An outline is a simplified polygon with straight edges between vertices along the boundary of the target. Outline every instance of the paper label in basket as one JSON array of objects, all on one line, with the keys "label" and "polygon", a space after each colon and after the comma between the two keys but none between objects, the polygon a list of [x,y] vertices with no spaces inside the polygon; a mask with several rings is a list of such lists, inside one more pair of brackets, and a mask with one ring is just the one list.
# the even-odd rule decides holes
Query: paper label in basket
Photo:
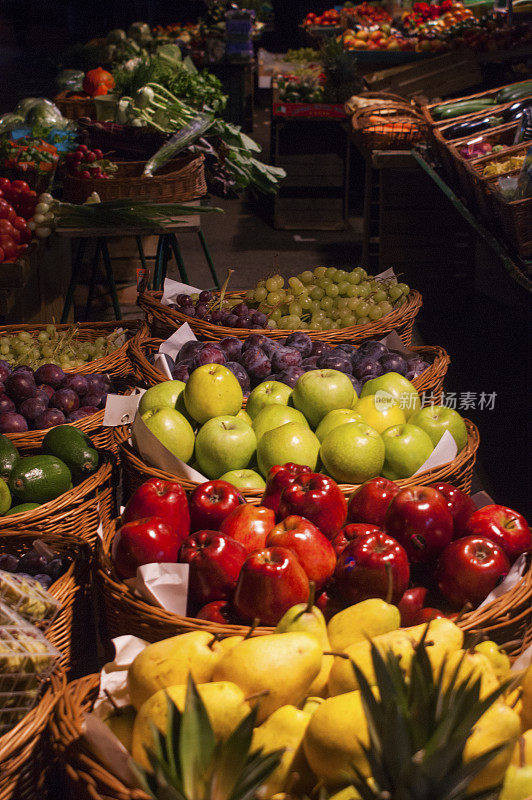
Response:
[{"label": "paper label in basket", "polygon": [[108,427],[119,426],[129,424],[134,420],[140,398],[146,390],[137,388],[134,394],[128,395],[124,395],[108,394],[107,396],[103,421],[103,425]]},{"label": "paper label in basket", "polygon": [[138,780],[130,765],[131,757],[129,753],[112,731],[99,717],[94,714],[87,713],[83,715],[82,736],[87,746],[96,757],[105,767],[111,773],[127,786],[134,788],[141,788]]},{"label": "paper label in basket", "polygon": [[177,295],[182,294],[190,295],[199,293],[203,290],[189,285],[178,282],[168,278],[165,278],[163,290],[163,295],[161,301],[162,305],[171,305],[175,302]]},{"label": "paper label in basket", "polygon": [[[147,642],[137,637],[129,635],[123,635],[112,640],[115,648],[115,657],[113,661],[105,664],[100,673],[100,685],[99,694],[94,705],[93,712],[101,718],[106,718],[116,706],[120,708],[130,704],[129,693],[127,683],[127,670],[135,658],[146,646]],[[113,702],[109,701],[111,696]]]},{"label": "paper label in basket", "polygon": [[173,380],[165,355],[170,356],[174,361],[185,343],[189,341],[197,341],[197,338],[188,323],[184,323],[165,341],[160,345],[158,353],[154,356],[154,366],[160,370],[169,380]]},{"label": "paper label in basket", "polygon": [[179,459],[168,450],[163,445],[146,426],[139,414],[136,414],[131,430],[133,447],[147,464],[181,477],[200,483],[207,481],[207,478]]},{"label": "paper label in basket", "polygon": [[126,580],[129,587],[138,595],[150,603],[170,612],[184,616],[186,615],[189,573],[189,565],[179,563],[150,563],[137,568],[137,574],[135,579]]},{"label": "paper label in basket", "polygon": [[411,358],[415,356],[415,353],[406,347],[395,330],[393,330],[379,341],[391,350],[407,358]]},{"label": "paper label in basket", "polygon": [[373,278],[384,281],[387,280],[392,280],[397,282],[397,280],[393,267],[380,273]]},{"label": "paper label in basket", "polygon": [[427,459],[414,474],[413,477],[430,469],[434,469],[442,466],[450,462],[456,457],[458,450],[456,443],[449,431],[445,431],[440,440],[430,455]]},{"label": "paper label in basket", "polygon": [[521,580],[526,570],[527,564],[527,554],[523,554],[517,558],[517,559],[504,579],[499,585],[495,587],[479,606],[479,609],[494,601],[502,595],[514,588],[517,583]]}]

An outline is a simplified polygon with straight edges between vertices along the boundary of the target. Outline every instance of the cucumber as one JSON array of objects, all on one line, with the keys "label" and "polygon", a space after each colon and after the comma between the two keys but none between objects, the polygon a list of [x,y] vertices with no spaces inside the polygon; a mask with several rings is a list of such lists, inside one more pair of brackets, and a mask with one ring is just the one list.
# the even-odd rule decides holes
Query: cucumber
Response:
[{"label": "cucumber", "polygon": [[8,480],[15,464],[19,457],[18,451],[11,441],[7,436],[0,434],[0,478]]},{"label": "cucumber", "polygon": [[16,462],[9,480],[9,487],[13,495],[17,497],[21,503],[45,503],[58,497],[69,489],[71,485],[71,472],[65,463],[53,455],[38,455],[21,458]]},{"label": "cucumber", "polygon": [[532,93],[532,79],[518,84],[514,84],[505,87],[498,92],[496,100],[498,104],[509,102],[526,96]]},{"label": "cucumber", "polygon": [[480,98],[475,100],[470,100],[454,103],[449,103],[437,106],[432,111],[433,115],[439,119],[450,119],[455,117],[473,113],[484,110],[486,108],[495,104],[495,98]]},{"label": "cucumber", "polygon": [[99,458],[98,453],[89,437],[72,425],[59,425],[49,430],[43,439],[42,448],[43,453],[54,456],[60,459],[66,464],[75,480],[79,481],[83,480],[96,472],[99,465]]}]

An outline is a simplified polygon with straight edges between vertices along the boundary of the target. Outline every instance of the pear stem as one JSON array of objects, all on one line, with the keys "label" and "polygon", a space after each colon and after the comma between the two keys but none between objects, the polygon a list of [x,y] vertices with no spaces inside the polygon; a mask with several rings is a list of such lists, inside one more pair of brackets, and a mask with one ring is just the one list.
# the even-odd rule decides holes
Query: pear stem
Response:
[{"label": "pear stem", "polygon": [[211,649],[212,649],[215,643],[219,642],[221,637],[220,634],[213,634],[213,638],[209,641],[207,646]]},{"label": "pear stem", "polygon": [[388,584],[386,597],[385,602],[390,605],[392,600],[393,594],[393,581],[392,568],[390,564],[386,561],[385,566]]},{"label": "pear stem", "polygon": [[343,652],[337,651],[323,651],[323,655],[328,655],[342,658],[347,660],[351,659],[349,655]]},{"label": "pear stem", "polygon": [[306,613],[310,613],[312,609],[314,603],[316,586],[314,581],[309,581],[309,596],[307,605],[306,609]]},{"label": "pear stem", "polygon": [[482,640],[482,633],[478,632],[477,633],[472,635],[469,646],[466,651],[470,654],[474,653],[476,647]]},{"label": "pear stem", "polygon": [[265,690],[260,691],[252,694],[244,698],[247,703],[251,700],[266,696],[270,694],[270,690],[265,689]]},{"label": "pear stem", "polygon": [[244,638],[244,640],[250,639],[252,635],[260,623],[260,620],[257,616],[253,621]]},{"label": "pear stem", "polygon": [[116,702],[107,689],[104,689],[104,693],[112,706],[115,712],[119,712],[121,710],[119,706],[118,706]]},{"label": "pear stem", "polygon": [[520,687],[516,692],[516,696],[514,700],[511,705],[511,708],[514,709],[519,701],[520,701],[523,693],[523,689]]}]

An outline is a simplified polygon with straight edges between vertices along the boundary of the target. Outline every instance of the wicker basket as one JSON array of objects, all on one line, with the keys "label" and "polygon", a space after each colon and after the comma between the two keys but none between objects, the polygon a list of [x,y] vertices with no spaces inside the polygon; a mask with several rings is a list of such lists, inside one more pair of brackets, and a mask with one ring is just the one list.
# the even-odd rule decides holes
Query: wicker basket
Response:
[{"label": "wicker basket", "polygon": [[62,92],[53,99],[55,104],[59,109],[64,118],[76,121],[80,118],[96,118],[96,107],[93,99],[89,97],[69,97],[67,92]]},{"label": "wicker basket", "polygon": [[[412,291],[404,304],[393,310],[379,320],[362,325],[323,331],[305,331],[312,338],[334,343],[346,342],[357,343],[369,338],[382,338],[393,330],[397,332],[406,347],[411,345],[414,320],[422,305],[420,292]],[[218,341],[227,336],[235,336],[242,339],[247,337],[251,332],[258,333],[249,329],[231,328],[215,325],[199,319],[188,317],[180,312],[163,305],[160,301],[162,296],[162,292],[146,292],[139,295],[137,302],[140,308],[145,312],[153,334],[166,338],[185,322],[203,339]],[[285,339],[293,330],[273,330],[267,329],[259,332],[274,339]],[[243,291],[226,293],[227,298],[244,298],[247,293]]]},{"label": "wicker basket", "polygon": [[[443,126],[456,121],[461,122],[472,114],[465,114],[452,119],[440,120],[435,119],[432,114],[432,110],[436,107],[442,105],[449,105],[455,102],[460,103],[472,100],[495,97],[503,89],[510,85],[516,87],[523,83],[528,83],[528,79],[514,84],[503,85],[493,89],[483,91],[470,95],[430,104],[422,104],[421,110],[427,121],[431,126]],[[483,114],[490,114],[495,110],[499,112],[513,103],[518,101],[515,100],[497,105],[488,106],[480,112],[475,112],[474,115],[478,113]],[[521,100],[526,98],[524,97],[518,99]]]},{"label": "wicker basket", "polygon": [[426,139],[429,127],[422,114],[413,107],[404,102],[400,103],[391,101],[387,104],[368,106],[355,112],[352,118],[352,126],[361,149],[365,151],[380,150],[410,150],[414,144]]},{"label": "wicker basket", "polygon": [[101,522],[104,526],[112,517],[114,509],[114,478],[112,462],[105,456],[97,472],[57,498],[41,505],[36,509],[0,518],[0,538],[5,532],[25,534],[28,530],[44,533],[53,533],[58,536],[68,534],[84,541],[93,549],[98,541],[98,529]]},{"label": "wicker basket", "polygon": [[90,579],[90,549],[77,536],[63,534],[58,536],[53,533],[27,530],[23,533],[7,530],[1,534],[1,551],[19,555],[30,549],[34,540],[39,539],[57,553],[71,559],[71,563],[65,574],[53,583],[49,590],[50,594],[61,603],[61,608],[57,616],[46,630],[46,638],[62,652],[61,666],[66,671],[80,669],[86,659],[87,643],[87,625],[89,618],[88,596],[87,591]]},{"label": "wicker basket", "polygon": [[113,177],[107,180],[92,178],[84,179],[69,175],[65,175],[63,195],[66,201],[78,204],[84,203],[93,191],[97,191],[102,201],[125,199],[147,200],[156,203],[188,202],[202,197],[208,192],[205,180],[204,155],[181,155],[167,164],[152,177],[142,177],[145,162],[117,162],[118,170]]},{"label": "wicker basket", "polygon": [[528,259],[532,258],[532,198],[528,198],[510,202],[505,200],[501,193],[494,186],[495,181],[487,185],[487,189],[490,206],[504,236],[521,258]]},{"label": "wicker basket", "polygon": [[[500,177],[519,173],[520,168],[510,170],[497,176],[485,176],[482,174],[485,167],[491,163],[497,163],[506,161],[510,157],[518,155],[525,155],[530,146],[530,142],[523,142],[504,151],[488,155],[465,164],[465,173],[469,179],[475,201],[483,216],[489,221],[492,216],[492,210],[490,186],[495,183]],[[532,227],[529,217],[529,226]]]},{"label": "wicker basket", "polygon": [[53,673],[40,701],[15,727],[0,737],[0,800],[36,800],[45,797],[43,786],[47,770],[51,762],[51,755],[47,727],[51,720],[56,704],[59,700],[66,686],[64,673],[59,666]]},{"label": "wicker basket", "polygon": [[[114,433],[122,471],[122,483],[123,495],[126,500],[146,481],[153,477],[168,481],[178,481],[188,491],[195,489],[198,483],[151,466],[145,463],[129,443],[130,431],[128,425],[114,428]],[[432,483],[438,481],[451,483],[464,491],[469,492],[471,487],[473,469],[480,440],[478,429],[470,420],[465,419],[468,436],[467,444],[454,460],[438,468],[429,470],[414,477],[397,481],[400,487]],[[264,491],[260,489],[242,489],[242,493],[249,502],[259,502]],[[358,486],[351,484],[339,484],[341,490],[348,497]]]}]

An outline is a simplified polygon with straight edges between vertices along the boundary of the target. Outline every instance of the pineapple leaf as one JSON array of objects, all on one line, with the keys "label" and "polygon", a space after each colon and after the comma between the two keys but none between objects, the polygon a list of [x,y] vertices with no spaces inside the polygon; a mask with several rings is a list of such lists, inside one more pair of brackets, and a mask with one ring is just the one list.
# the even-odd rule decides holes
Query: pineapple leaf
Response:
[{"label": "pineapple leaf", "polygon": [[279,765],[284,750],[277,750],[263,755],[261,751],[257,751],[250,756],[246,765],[242,771],[232,793],[230,800],[251,800],[256,794],[257,790],[261,785]]},{"label": "pineapple leaf", "polygon": [[215,768],[211,782],[211,796],[217,800],[228,800],[232,795],[240,775],[248,760],[248,755],[252,739],[253,729],[256,722],[257,710],[253,709],[241,722],[228,738],[227,740],[218,746],[215,759]]},{"label": "pineapple leaf", "polygon": [[186,713],[182,715],[179,736],[179,746],[178,755],[181,765],[183,794],[190,800],[199,800],[204,796],[205,787],[210,779],[212,762],[216,744],[215,738],[207,711],[192,678],[189,673],[185,705]]}]

